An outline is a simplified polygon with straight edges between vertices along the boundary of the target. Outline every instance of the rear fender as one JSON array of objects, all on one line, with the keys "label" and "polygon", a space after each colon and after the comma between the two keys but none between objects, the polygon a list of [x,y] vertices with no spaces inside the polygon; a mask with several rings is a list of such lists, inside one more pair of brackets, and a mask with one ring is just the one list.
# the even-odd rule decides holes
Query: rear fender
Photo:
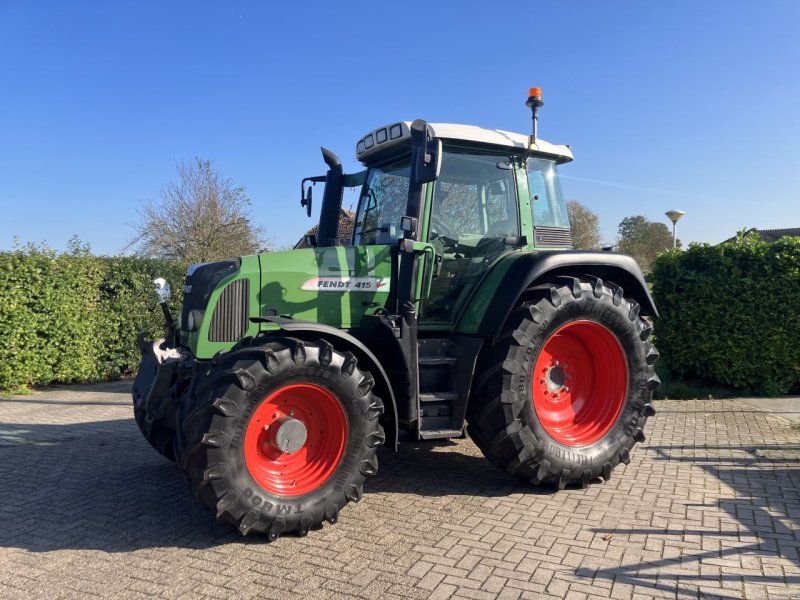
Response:
[{"label": "rear fender", "polygon": [[398,419],[396,401],[389,379],[379,360],[375,356],[364,344],[352,335],[328,325],[286,317],[268,316],[250,318],[254,322],[272,323],[278,325],[281,329],[261,333],[267,335],[283,332],[292,336],[309,341],[321,338],[331,342],[338,349],[352,352],[357,358],[360,364],[372,373],[375,378],[375,384],[378,395],[384,400],[385,410],[391,420],[386,432],[387,439],[385,445],[397,451],[398,435]]},{"label": "rear fender", "polygon": [[456,325],[456,332],[492,339],[500,334],[509,315],[516,305],[521,295],[529,288],[540,282],[561,276],[593,276],[618,285],[623,288],[626,296],[636,301],[640,306],[640,314],[657,317],[658,313],[638,264],[630,256],[602,251],[540,251],[521,254],[511,254],[494,266],[493,271],[484,278]]}]

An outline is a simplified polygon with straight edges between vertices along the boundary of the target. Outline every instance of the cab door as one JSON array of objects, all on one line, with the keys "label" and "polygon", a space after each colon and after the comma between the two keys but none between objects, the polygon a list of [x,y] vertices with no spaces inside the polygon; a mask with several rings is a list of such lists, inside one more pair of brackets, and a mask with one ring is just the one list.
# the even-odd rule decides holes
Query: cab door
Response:
[{"label": "cab door", "polygon": [[457,318],[478,281],[498,258],[519,245],[520,229],[516,183],[513,157],[500,153],[477,153],[468,149],[448,148],[444,152],[441,174],[434,184],[428,223],[428,242],[436,249],[438,274],[432,281],[428,298],[423,301],[420,323],[434,328],[451,325]]}]

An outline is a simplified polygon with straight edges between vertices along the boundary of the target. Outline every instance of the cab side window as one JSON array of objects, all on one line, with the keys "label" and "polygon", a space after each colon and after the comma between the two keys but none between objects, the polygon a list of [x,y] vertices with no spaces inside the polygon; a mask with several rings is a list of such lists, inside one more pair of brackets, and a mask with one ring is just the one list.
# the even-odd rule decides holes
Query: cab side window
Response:
[{"label": "cab side window", "polygon": [[455,150],[445,150],[441,174],[435,183],[429,226],[429,242],[434,245],[437,255],[441,257],[440,275],[433,281],[429,298],[423,305],[421,320],[429,322],[453,322],[474,285],[496,258],[514,248],[506,243],[506,238],[519,235],[518,201],[512,161],[508,155],[461,153]]},{"label": "cab side window", "polygon": [[529,158],[527,162],[528,184],[531,198],[534,226],[568,228],[569,224],[566,207],[563,200],[560,189],[554,161],[540,158]]}]

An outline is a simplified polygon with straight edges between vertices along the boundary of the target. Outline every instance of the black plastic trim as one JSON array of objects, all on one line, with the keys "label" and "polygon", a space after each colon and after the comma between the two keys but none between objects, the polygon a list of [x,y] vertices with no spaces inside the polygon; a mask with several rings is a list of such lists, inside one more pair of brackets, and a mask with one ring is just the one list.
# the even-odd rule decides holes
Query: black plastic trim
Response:
[{"label": "black plastic trim", "polygon": [[658,313],[640,268],[633,258],[627,255],[598,251],[543,251],[527,253],[518,258],[508,270],[496,291],[491,310],[487,311],[478,328],[478,334],[484,337],[493,338],[500,334],[509,315],[525,290],[543,280],[559,276],[594,276],[621,286],[628,297],[639,303],[642,315],[657,317]]}]

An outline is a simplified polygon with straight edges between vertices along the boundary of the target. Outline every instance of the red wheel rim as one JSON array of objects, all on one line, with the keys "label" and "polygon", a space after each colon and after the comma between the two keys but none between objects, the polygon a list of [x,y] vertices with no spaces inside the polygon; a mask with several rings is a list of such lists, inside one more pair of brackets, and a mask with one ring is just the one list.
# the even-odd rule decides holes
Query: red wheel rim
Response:
[{"label": "red wheel rim", "polygon": [[536,361],[533,372],[532,392],[534,409],[541,424],[548,435],[556,441],[566,446],[583,446],[591,444],[603,437],[615,423],[622,409],[627,392],[627,363],[620,343],[611,331],[598,323],[586,321],[576,321],[561,327],[547,340]]},{"label": "red wheel rim", "polygon": [[[244,442],[244,457],[247,468],[254,480],[263,488],[273,494],[283,496],[298,496],[318,488],[327,481],[339,463],[344,451],[347,438],[347,422],[345,413],[338,399],[325,388],[310,384],[297,384],[283,387],[269,395],[256,409],[247,426]],[[285,440],[287,427],[294,432],[293,443],[301,446],[288,452],[280,449],[287,446],[276,439]]]}]

